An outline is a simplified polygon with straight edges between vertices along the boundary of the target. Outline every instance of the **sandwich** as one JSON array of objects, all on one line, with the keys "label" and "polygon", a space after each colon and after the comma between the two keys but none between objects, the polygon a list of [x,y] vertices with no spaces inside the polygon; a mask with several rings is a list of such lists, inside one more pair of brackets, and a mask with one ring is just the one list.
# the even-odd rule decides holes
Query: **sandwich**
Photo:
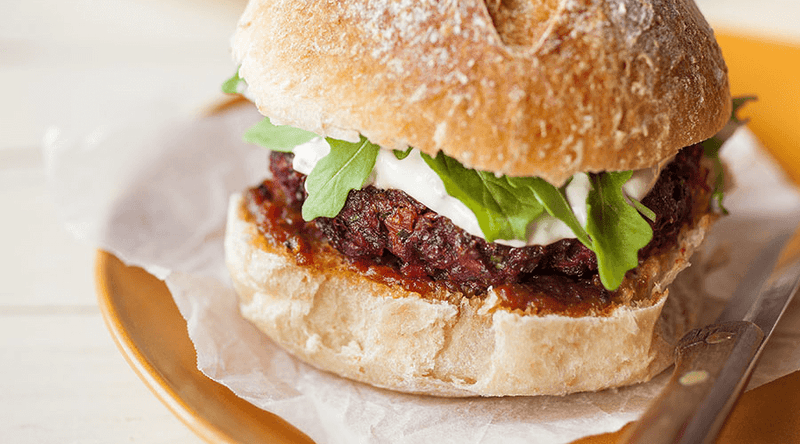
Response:
[{"label": "sandwich", "polygon": [[515,2],[458,0],[402,2],[250,0],[232,41],[238,70],[225,89],[247,96],[266,118],[245,134],[245,139],[269,148],[270,167],[263,182],[231,198],[225,244],[226,260],[244,316],[280,346],[304,362],[347,378],[396,391],[441,396],[559,395],[623,386],[648,380],[671,364],[673,343],[691,327],[697,312],[692,295],[670,294],[669,285],[683,269],[722,209],[722,169],[711,138],[731,119],[732,107],[726,67],[712,31],[692,1],[598,0]]}]

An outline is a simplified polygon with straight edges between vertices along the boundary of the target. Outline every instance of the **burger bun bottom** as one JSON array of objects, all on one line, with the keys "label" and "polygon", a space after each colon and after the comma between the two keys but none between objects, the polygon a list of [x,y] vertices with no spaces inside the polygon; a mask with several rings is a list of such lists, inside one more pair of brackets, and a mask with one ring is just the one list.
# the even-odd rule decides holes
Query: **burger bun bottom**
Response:
[{"label": "burger bun bottom", "polygon": [[230,200],[225,244],[226,262],[239,297],[241,314],[271,339],[298,358],[318,368],[379,387],[410,393],[457,397],[472,396],[557,395],[616,387],[647,381],[672,363],[672,350],[677,340],[692,326],[697,312],[698,291],[668,291],[667,286],[689,263],[690,256],[702,240],[714,216],[702,216],[691,230],[684,230],[679,237],[679,248],[649,259],[644,264],[650,271],[652,293],[632,303],[616,307],[608,314],[593,316],[527,315],[502,309],[491,290],[487,298],[448,298],[459,303],[425,299],[419,294],[363,276],[333,249],[322,259],[326,267],[299,266],[292,254],[265,241],[244,207],[242,195],[234,195]]}]

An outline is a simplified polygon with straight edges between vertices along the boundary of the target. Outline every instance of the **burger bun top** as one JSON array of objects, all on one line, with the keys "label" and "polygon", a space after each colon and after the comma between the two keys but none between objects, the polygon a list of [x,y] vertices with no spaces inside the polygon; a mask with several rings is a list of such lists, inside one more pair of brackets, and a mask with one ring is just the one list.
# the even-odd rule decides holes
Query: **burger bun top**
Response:
[{"label": "burger bun top", "polygon": [[731,105],[726,66],[712,31],[692,0],[539,0],[534,2],[489,0],[336,1],[252,0],[241,18],[233,42],[234,57],[240,65],[239,75],[248,83],[247,94],[274,123],[291,125],[323,135],[353,141],[361,134],[385,148],[402,149],[411,146],[434,156],[439,150],[473,168],[515,176],[539,176],[558,186],[578,172],[648,168],[676,154],[681,148],[711,137],[730,117]]}]

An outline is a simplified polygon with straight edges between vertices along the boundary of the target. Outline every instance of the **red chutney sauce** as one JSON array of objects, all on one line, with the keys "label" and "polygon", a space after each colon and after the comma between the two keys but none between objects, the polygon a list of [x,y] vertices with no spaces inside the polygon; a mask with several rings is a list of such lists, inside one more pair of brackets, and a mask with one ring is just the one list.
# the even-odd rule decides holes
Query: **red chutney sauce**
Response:
[{"label": "red chutney sauce", "polygon": [[534,275],[522,283],[514,283],[497,286],[494,289],[503,306],[512,310],[519,310],[533,314],[558,314],[577,317],[591,313],[598,314],[608,309],[612,301],[613,293],[604,288],[596,274],[589,278],[576,279],[560,275]]},{"label": "red chutney sauce", "polygon": [[[281,188],[269,179],[247,191],[246,200],[247,217],[256,224],[265,242],[273,246],[283,246],[295,259],[297,264],[321,269],[332,264],[324,259],[315,259],[320,253],[340,255],[346,259],[343,263],[369,279],[391,286],[400,286],[406,290],[420,294],[424,298],[442,300],[455,293],[469,297],[486,298],[487,292],[464,292],[463,287],[446,280],[437,280],[421,274],[409,275],[401,271],[402,264],[389,253],[380,258],[351,258],[340,254],[332,247],[313,221],[309,222],[304,221],[301,214],[301,202],[294,202],[290,199],[288,204]],[[604,288],[596,274],[583,278],[547,274],[531,276],[522,283],[508,283],[494,286],[501,307],[536,314],[560,314],[570,316],[579,316],[607,311],[612,304],[613,294]]]},{"label": "red chutney sauce", "polygon": [[271,181],[267,180],[257,187],[249,189],[245,197],[245,204],[249,215],[256,224],[265,241],[274,246],[283,245],[294,257],[298,265],[314,265],[315,247],[323,241],[322,235],[312,223],[307,223],[303,220],[299,210],[283,204],[282,190]]}]

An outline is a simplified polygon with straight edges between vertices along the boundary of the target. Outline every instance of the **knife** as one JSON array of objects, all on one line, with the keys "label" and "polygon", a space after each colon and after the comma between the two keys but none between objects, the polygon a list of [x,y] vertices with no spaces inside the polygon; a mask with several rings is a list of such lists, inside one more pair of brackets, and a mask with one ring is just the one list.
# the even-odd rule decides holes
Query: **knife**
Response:
[{"label": "knife", "polygon": [[761,353],[775,326],[800,285],[800,230],[792,236],[783,236],[771,242],[752,264],[724,310],[713,324],[689,332],[679,342],[676,348],[676,360],[673,376],[659,397],[622,440],[630,444],[687,443],[706,443],[713,442],[745,387]]}]

